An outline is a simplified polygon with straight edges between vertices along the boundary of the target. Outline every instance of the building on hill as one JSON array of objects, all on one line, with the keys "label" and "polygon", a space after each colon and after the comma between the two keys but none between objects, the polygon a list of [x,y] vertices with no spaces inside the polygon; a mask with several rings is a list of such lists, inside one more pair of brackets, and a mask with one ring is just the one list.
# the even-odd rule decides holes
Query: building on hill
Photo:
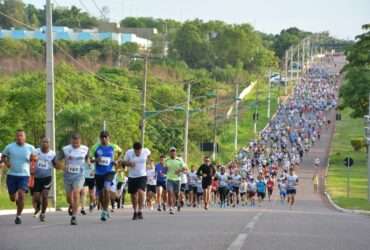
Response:
[{"label": "building on hill", "polygon": [[[55,40],[80,41],[84,41],[95,40],[93,41],[111,40],[115,41],[119,44],[129,43],[134,43],[138,44],[139,48],[143,50],[149,49],[152,45],[152,41],[148,39],[140,37],[133,33],[109,32],[101,32],[97,29],[89,29],[75,30],[67,27],[61,26],[53,26],[54,41]],[[46,36],[45,32],[46,28],[44,25],[37,30],[33,31],[22,29],[9,29],[11,30],[0,29],[0,39],[4,38],[21,39],[34,39],[45,40]]]},{"label": "building on hill", "polygon": [[125,27],[121,27],[119,23],[111,22],[99,22],[98,28],[99,32],[106,32],[125,33],[131,33],[136,35],[136,36],[151,40],[152,40],[154,36],[158,35],[158,30],[155,28],[138,28],[140,27],[135,28]]}]

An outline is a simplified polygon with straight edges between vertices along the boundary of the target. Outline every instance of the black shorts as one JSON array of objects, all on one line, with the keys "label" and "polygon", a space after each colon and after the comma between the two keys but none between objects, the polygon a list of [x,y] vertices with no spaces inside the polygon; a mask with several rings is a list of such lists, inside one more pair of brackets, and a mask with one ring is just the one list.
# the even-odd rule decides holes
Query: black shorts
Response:
[{"label": "black shorts", "polygon": [[289,195],[294,194],[295,196],[296,192],[296,189],[288,189],[287,191],[287,195]]},{"label": "black shorts", "polygon": [[128,179],[128,193],[133,194],[137,193],[140,190],[145,191],[147,183],[147,177],[145,176],[140,176],[142,177],[138,177],[134,178],[130,177]]},{"label": "black shorts", "polygon": [[120,181],[120,182],[117,183],[117,190],[120,190],[122,186],[124,183]]},{"label": "black shorts", "polygon": [[162,187],[164,191],[165,189],[166,191],[166,182],[165,181],[163,182],[164,181],[158,182],[157,180],[157,184],[156,187]]},{"label": "black shorts", "polygon": [[95,179],[93,178],[85,178],[84,187],[88,187],[89,190],[93,190],[95,186]]},{"label": "black shorts", "polygon": [[195,193],[193,194],[197,193],[197,186],[193,185],[189,185],[189,191]]},{"label": "black shorts", "polygon": [[110,183],[111,186],[113,183],[114,176],[114,172],[110,172],[103,175],[95,175],[95,177],[96,187],[97,191],[102,191],[104,187]]},{"label": "black shorts", "polygon": [[273,189],[268,189],[268,194],[271,196],[273,192]]},{"label": "black shorts", "polygon": [[51,186],[52,178],[50,175],[49,177],[35,178],[35,179],[34,187],[32,189],[32,193],[38,192],[42,192],[44,190],[50,190]]},{"label": "black shorts", "polygon": [[241,192],[240,195],[242,197],[244,197],[246,193],[245,192]]},{"label": "black shorts", "polygon": [[147,185],[147,192],[157,193],[156,192],[156,185]]},{"label": "black shorts", "polygon": [[187,190],[187,186],[186,188],[187,184],[184,184],[184,183],[180,185],[180,192],[184,192]]},{"label": "black shorts", "polygon": [[206,179],[202,179],[202,188],[205,189],[209,188],[210,187],[212,183],[212,179],[208,178],[204,178]]},{"label": "black shorts", "polygon": [[265,192],[257,192],[257,197],[261,197],[259,198],[264,199],[266,194]]},{"label": "black shorts", "polygon": [[239,187],[233,186],[232,188],[232,192],[235,193],[239,194]]}]

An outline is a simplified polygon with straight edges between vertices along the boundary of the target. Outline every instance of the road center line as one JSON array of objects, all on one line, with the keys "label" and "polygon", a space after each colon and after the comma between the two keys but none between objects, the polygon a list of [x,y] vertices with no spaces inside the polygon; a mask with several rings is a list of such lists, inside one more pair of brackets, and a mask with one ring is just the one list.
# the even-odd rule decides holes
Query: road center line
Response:
[{"label": "road center line", "polygon": [[252,231],[255,226],[255,225],[262,214],[262,212],[257,213],[248,224],[243,228],[243,232],[239,234],[238,235],[237,237],[231,244],[228,248],[227,250],[240,250],[244,244],[247,238],[249,233]]}]

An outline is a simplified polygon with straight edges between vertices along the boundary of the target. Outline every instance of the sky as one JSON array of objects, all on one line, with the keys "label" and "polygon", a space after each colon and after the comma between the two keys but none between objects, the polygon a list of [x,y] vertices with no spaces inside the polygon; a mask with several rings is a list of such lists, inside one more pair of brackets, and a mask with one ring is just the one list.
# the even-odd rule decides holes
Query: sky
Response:
[{"label": "sky", "polygon": [[[254,1],[248,0],[94,0],[100,9],[104,6],[109,7],[109,12],[108,17],[113,21],[117,21],[129,16],[142,16],[160,18],[169,18],[183,21],[198,18],[204,20],[220,20],[230,23],[250,23],[258,30],[267,33],[277,34],[283,29],[294,27],[308,31],[315,32],[329,31],[331,35],[343,39],[354,39],[355,36],[362,33],[361,26],[366,23],[370,23],[370,0],[255,0]],[[57,6],[67,6],[74,5],[96,16],[100,16],[99,11],[94,4],[92,0],[51,0]],[[23,0],[24,2],[33,4],[40,8],[44,5],[45,0]]]}]

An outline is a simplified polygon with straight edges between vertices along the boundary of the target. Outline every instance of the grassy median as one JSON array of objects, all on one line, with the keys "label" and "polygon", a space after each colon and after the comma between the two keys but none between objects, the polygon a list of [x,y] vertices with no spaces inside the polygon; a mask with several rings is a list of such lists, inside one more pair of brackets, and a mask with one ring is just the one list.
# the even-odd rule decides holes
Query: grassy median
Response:
[{"label": "grassy median", "polygon": [[[349,116],[351,109],[345,109],[342,113],[342,120],[336,122],[336,129],[332,143],[332,146],[330,156],[330,164],[328,172],[327,185],[327,190],[335,202],[341,207],[351,209],[357,209],[370,210],[370,203],[367,199],[368,195],[367,164],[366,150],[362,149],[361,151],[355,152],[349,141],[354,138],[360,138],[364,136],[363,119],[354,119]],[[348,169],[344,167],[343,159],[348,156],[354,159],[354,164],[350,171],[350,187],[349,198],[347,198],[347,179]]]}]

